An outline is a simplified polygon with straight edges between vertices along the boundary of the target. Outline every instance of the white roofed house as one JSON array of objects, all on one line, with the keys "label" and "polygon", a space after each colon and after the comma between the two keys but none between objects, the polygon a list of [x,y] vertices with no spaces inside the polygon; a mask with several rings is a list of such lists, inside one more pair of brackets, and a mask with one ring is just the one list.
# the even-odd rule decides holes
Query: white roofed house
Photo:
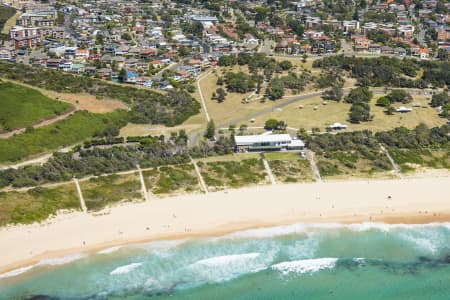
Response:
[{"label": "white roofed house", "polygon": [[300,140],[294,139],[288,134],[262,134],[258,135],[234,136],[235,144],[235,152],[260,151],[269,151],[292,150],[300,150],[304,148],[304,143]]}]

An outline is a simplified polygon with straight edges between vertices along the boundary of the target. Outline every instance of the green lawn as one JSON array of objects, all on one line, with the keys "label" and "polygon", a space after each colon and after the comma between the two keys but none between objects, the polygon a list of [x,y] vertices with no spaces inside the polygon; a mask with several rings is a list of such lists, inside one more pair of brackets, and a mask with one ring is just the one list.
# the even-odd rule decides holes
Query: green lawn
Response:
[{"label": "green lawn", "polygon": [[80,186],[84,197],[87,208],[92,211],[97,211],[109,206],[117,203],[143,199],[141,192],[141,186],[137,174],[131,174],[129,175],[114,175],[104,176],[80,182]]},{"label": "green lawn", "polygon": [[50,99],[39,92],[33,89],[7,82],[6,83],[0,82],[0,131],[10,131],[14,129],[30,126],[39,121],[61,114],[72,107],[68,104]]},{"label": "green lawn", "polygon": [[0,227],[9,224],[29,224],[35,222],[40,222],[55,214],[60,210],[80,210],[80,205],[75,188],[74,184],[70,184],[52,188],[44,188],[40,187],[24,192],[0,192]]},{"label": "green lawn", "polygon": [[107,130],[117,129],[125,125],[127,121],[127,115],[125,111],[121,110],[105,114],[95,114],[84,111],[78,111],[65,119],[54,123],[50,125],[36,129],[5,139],[0,139],[0,162],[12,162],[27,158],[27,157],[75,144],[95,135],[100,135]]}]

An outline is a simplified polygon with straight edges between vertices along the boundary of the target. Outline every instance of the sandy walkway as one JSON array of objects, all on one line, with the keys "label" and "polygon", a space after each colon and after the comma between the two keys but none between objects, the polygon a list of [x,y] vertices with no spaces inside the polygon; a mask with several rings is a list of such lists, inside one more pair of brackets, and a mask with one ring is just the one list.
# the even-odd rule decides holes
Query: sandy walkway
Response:
[{"label": "sandy walkway", "polygon": [[3,250],[0,259],[0,273],[36,262],[43,258],[59,256],[82,251],[92,251],[120,244],[158,239],[170,239],[191,236],[215,235],[242,229],[302,222],[344,222],[383,221],[391,223],[421,223],[450,221],[450,197],[448,191],[450,184],[450,177],[420,178],[396,180],[334,182],[263,186],[198,195],[191,195],[152,200],[147,203],[132,204],[116,207],[99,217],[81,213],[62,215],[45,225],[35,225],[4,228],[0,230],[0,242]]}]

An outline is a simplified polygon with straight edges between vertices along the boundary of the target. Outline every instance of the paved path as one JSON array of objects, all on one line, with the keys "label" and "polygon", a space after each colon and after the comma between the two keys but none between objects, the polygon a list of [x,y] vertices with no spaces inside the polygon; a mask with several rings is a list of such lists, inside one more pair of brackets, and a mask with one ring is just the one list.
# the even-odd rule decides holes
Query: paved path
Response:
[{"label": "paved path", "polygon": [[74,180],[76,187],[77,192],[79,197],[80,205],[84,213],[87,213],[87,209],[83,195],[77,178],[72,179]]},{"label": "paved path", "polygon": [[207,186],[199,169],[196,162],[192,159],[191,160],[191,161],[193,165],[201,186],[201,187],[206,194],[209,192],[207,188]]},{"label": "paved path", "polygon": [[201,100],[201,102],[203,109],[205,113],[206,120],[209,122],[210,121],[210,117],[208,112],[205,100],[200,84],[200,81],[210,74],[210,72],[208,72],[204,74],[199,76],[197,80],[197,86]]},{"label": "paved path", "polygon": [[139,165],[136,165],[138,171],[141,184],[141,187],[144,198],[146,202],[149,202],[150,200],[148,195],[148,191],[146,187],[144,178],[142,172],[142,171]]},{"label": "paved path", "polygon": [[403,178],[402,174],[401,173],[400,169],[393,159],[388,151],[384,146],[380,144],[380,146],[382,150],[386,155],[390,162],[397,175],[399,178]]},{"label": "paved path", "polygon": [[264,157],[263,160],[262,158],[263,162],[265,168],[270,181],[272,185],[275,185],[276,183],[276,181],[269,164],[267,160]]},{"label": "paved path", "polygon": [[323,182],[319,170],[316,165],[314,159],[314,155],[311,150],[307,150],[305,151],[306,155],[306,159],[307,158],[309,162],[315,178],[317,182]]}]

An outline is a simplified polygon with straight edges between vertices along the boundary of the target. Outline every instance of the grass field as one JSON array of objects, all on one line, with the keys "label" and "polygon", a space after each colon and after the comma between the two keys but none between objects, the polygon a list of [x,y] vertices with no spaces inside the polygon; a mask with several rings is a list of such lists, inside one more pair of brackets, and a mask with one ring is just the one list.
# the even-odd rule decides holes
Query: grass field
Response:
[{"label": "grass field", "polygon": [[16,10],[13,8],[8,6],[0,5],[0,30],[3,31],[3,27],[4,27],[8,20],[16,14]]},{"label": "grass field", "polygon": [[0,113],[0,131],[10,131],[14,129],[30,126],[42,120],[61,114],[71,108],[71,105],[61,102],[53,100],[43,95],[39,92],[33,89],[7,82],[5,83],[0,83],[0,104],[1,108]]},{"label": "grass field", "polygon": [[44,188],[40,187],[23,192],[0,192],[0,227],[9,224],[29,224],[35,222],[39,222],[43,221],[49,217],[55,215],[60,210],[80,210],[80,205],[75,188],[74,184],[68,184],[54,188]]},{"label": "grass field", "polygon": [[127,175],[115,175],[103,176],[80,182],[80,186],[85,200],[86,206],[90,211],[97,211],[107,207],[118,203],[138,200],[142,200],[141,187],[137,173],[133,174]]},{"label": "grass field", "polygon": [[0,79],[6,82],[10,82],[16,85],[31,89],[41,93],[45,96],[52,99],[70,104],[81,110],[86,110],[93,113],[103,113],[112,112],[118,109],[128,109],[128,106],[124,102],[107,98],[97,99],[96,96],[84,93],[61,93],[53,91],[47,90],[18,81],[2,78]]},{"label": "grass field", "polygon": [[296,152],[269,152],[263,154],[268,161],[272,171],[278,182],[286,183],[299,182],[312,181],[314,180],[314,176],[312,172],[311,167],[307,159],[300,157],[300,154]]},{"label": "grass field", "polygon": [[197,176],[194,168],[192,164],[181,164],[183,165],[169,166],[165,166],[146,171],[143,172],[144,179],[147,187],[151,193],[159,195],[187,193],[192,192],[199,192],[200,188]]},{"label": "grass field", "polygon": [[[445,119],[439,117],[435,109],[428,106],[429,100],[422,96],[413,96],[413,102],[425,107],[413,108],[412,112],[404,114],[396,113],[393,115],[388,115],[384,113],[384,108],[375,105],[376,101],[382,95],[375,95],[371,102],[371,113],[374,117],[373,121],[356,124],[352,124],[348,122],[348,115],[350,108],[350,104],[340,102],[328,101],[326,106],[320,96],[309,99],[299,101],[283,108],[261,116],[253,124],[249,122],[245,123],[250,126],[263,126],[266,120],[273,118],[286,121],[289,127],[300,128],[304,128],[309,131],[313,128],[320,128],[322,132],[331,124],[337,122],[348,125],[348,130],[354,131],[368,129],[374,132],[388,130],[395,127],[404,126],[408,128],[413,128],[419,124],[424,123],[431,127],[440,126],[445,124]],[[400,107],[400,104],[395,104],[394,107]],[[411,103],[405,106],[411,107]]]},{"label": "grass field", "polygon": [[399,166],[402,173],[407,173],[416,171],[420,168],[445,169],[450,169],[450,150],[440,150],[418,149],[402,149],[390,148],[389,152],[394,160]]},{"label": "grass field", "polygon": [[203,178],[210,191],[219,190],[226,188],[236,188],[248,185],[260,184],[264,184],[268,183],[267,179],[267,175],[263,165],[262,160],[255,158],[247,158],[249,159],[237,160],[201,162],[196,163],[200,169]]},{"label": "grass field", "polygon": [[83,111],[77,111],[72,115],[63,120],[59,121],[47,126],[36,129],[5,139],[0,139],[0,162],[13,162],[35,155],[54,150],[81,142],[86,139],[91,137],[96,134],[102,133],[105,129],[114,127],[119,128],[125,124],[127,119],[125,111],[117,111],[106,114],[94,114]]}]

